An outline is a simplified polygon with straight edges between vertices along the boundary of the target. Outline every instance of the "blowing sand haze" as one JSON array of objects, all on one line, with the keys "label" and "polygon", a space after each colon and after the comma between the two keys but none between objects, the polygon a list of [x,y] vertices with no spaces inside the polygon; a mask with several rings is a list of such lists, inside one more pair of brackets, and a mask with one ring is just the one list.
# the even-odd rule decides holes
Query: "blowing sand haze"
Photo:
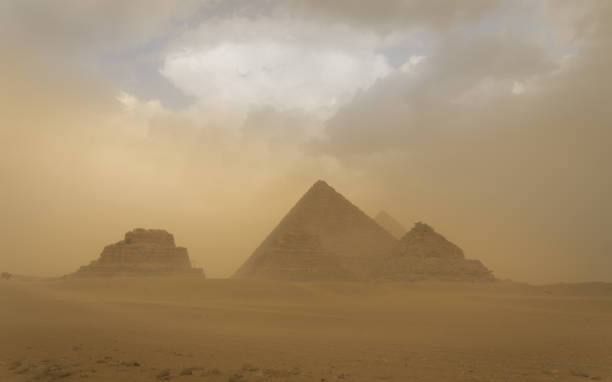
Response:
[{"label": "blowing sand haze", "polygon": [[612,372],[612,284],[600,283],[539,286],[497,281],[479,260],[466,260],[461,249],[423,223],[418,223],[398,241],[323,181],[315,183],[231,278],[205,280],[200,269],[192,268],[185,248],[175,247],[173,235],[163,230],[135,229],[125,234],[124,240],[105,247],[99,259],[64,278],[34,279],[3,277],[0,294],[7,309],[2,316],[1,377],[10,381],[105,380],[127,381],[178,380],[242,381],[429,380],[475,381],[608,379]]},{"label": "blowing sand haze", "polygon": [[411,381],[435,382],[612,381],[612,107],[612,0],[383,0],[379,1],[315,0],[94,0],[1,0],[0,13],[0,382],[140,382],[169,381],[270,382]]}]

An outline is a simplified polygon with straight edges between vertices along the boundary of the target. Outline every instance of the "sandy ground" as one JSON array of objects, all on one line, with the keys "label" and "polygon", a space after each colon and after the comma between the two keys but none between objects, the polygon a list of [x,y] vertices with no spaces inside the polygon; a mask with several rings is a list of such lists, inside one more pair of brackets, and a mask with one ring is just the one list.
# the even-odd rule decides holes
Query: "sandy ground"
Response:
[{"label": "sandy ground", "polygon": [[0,381],[273,381],[570,381],[593,380],[612,381],[612,284],[600,284],[535,287],[506,283],[480,285],[431,283],[395,284],[307,283],[280,283],[237,280],[205,280],[194,277],[176,278],[151,277],[147,278],[120,278],[0,281]]}]

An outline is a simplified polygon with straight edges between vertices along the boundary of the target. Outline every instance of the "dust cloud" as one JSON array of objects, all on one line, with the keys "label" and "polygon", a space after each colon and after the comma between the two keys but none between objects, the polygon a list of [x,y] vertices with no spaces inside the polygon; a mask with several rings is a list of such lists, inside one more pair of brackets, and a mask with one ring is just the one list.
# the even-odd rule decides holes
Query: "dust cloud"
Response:
[{"label": "dust cloud", "polygon": [[612,381],[612,192],[611,123],[612,3],[604,1],[463,1],[459,6],[442,1],[392,0],[355,7],[353,1],[211,1],[8,0],[0,3],[0,375],[2,381],[351,381],[573,381],[581,379]]}]

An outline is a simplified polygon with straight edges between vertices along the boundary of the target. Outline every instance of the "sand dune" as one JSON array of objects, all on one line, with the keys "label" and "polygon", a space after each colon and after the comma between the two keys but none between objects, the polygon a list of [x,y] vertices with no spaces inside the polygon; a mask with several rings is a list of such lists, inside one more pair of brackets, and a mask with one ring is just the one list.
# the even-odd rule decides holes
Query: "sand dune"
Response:
[{"label": "sand dune", "polygon": [[511,283],[474,284],[440,283],[289,283],[246,280],[207,280],[197,277],[145,277],[141,278],[101,278],[0,282],[0,302],[3,307],[0,321],[0,381],[152,381],[156,380],[265,381],[413,381],[568,381],[592,379],[612,380],[612,288],[608,283],[536,287]]}]

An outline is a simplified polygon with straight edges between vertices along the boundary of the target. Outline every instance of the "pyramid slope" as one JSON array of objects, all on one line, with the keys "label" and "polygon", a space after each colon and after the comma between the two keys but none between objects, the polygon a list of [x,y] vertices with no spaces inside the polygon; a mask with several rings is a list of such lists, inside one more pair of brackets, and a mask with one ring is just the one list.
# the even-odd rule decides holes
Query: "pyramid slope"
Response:
[{"label": "pyramid slope", "polygon": [[394,218],[385,211],[380,211],[376,216],[374,220],[383,228],[390,233],[397,239],[402,238],[408,231]]},{"label": "pyramid slope", "polygon": [[466,259],[461,248],[449,241],[426,224],[419,222],[404,236],[386,259],[382,267],[373,272],[376,279],[410,281],[425,280],[468,281],[491,281],[495,280],[490,270],[477,260]]},{"label": "pyramid slope", "polygon": [[397,240],[358,208],[323,181],[317,181],[296,204],[233,276],[239,278],[255,278],[289,280],[339,280],[362,279],[369,275],[371,271],[396,244]]}]

